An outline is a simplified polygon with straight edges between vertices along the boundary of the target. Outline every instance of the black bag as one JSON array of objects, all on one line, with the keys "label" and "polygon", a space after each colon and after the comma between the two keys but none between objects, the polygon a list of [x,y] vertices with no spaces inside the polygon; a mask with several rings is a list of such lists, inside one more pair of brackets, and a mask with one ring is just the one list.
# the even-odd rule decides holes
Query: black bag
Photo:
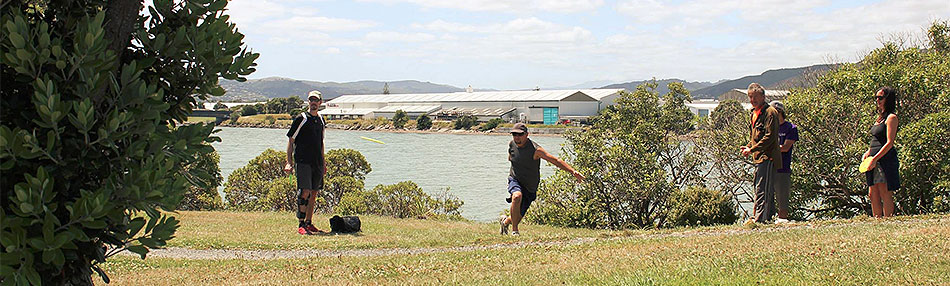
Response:
[{"label": "black bag", "polygon": [[342,217],[338,216],[334,216],[329,219],[332,232],[345,233],[354,233],[360,231],[361,223],[359,217],[355,216],[346,216]]}]

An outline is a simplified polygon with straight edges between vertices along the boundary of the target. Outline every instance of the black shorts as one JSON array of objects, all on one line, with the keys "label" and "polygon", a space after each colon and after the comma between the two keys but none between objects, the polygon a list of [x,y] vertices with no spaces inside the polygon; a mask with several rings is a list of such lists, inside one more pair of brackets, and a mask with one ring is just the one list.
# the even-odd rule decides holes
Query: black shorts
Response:
[{"label": "black shorts", "polygon": [[532,202],[536,199],[536,193],[528,191],[524,191],[522,187],[518,181],[512,177],[508,177],[508,187],[509,197],[505,199],[508,203],[512,203],[511,196],[516,192],[522,193],[522,198],[520,208],[520,213],[523,217],[526,213],[527,209],[531,206]]},{"label": "black shorts", "polygon": [[323,173],[322,166],[316,167],[309,164],[301,163],[296,163],[296,169],[297,185],[298,189],[307,190],[319,190],[323,188]]}]

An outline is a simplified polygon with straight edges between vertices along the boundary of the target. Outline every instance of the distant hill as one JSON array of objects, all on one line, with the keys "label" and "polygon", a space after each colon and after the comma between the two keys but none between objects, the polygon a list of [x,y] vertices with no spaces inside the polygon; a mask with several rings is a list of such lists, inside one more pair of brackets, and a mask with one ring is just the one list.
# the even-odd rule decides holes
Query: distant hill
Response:
[{"label": "distant hill", "polygon": [[[663,79],[655,81],[658,84],[657,91],[660,96],[667,94],[669,91],[668,84],[672,82],[682,82],[685,88],[691,91],[707,87],[713,85],[713,83],[707,82],[688,82],[683,80],[677,79]],[[622,88],[631,91],[635,90],[638,85],[652,81],[650,80],[645,80],[641,81],[635,81],[623,83],[607,85],[600,88],[608,89],[606,88]]]},{"label": "distant hill", "polygon": [[756,82],[768,88],[779,89],[785,89],[805,87],[811,86],[816,75],[824,73],[831,69],[835,65],[815,65],[806,67],[769,70],[759,75],[747,76],[738,79],[725,81],[706,87],[692,91],[693,98],[715,98],[730,90],[737,88],[747,88],[749,84]]},{"label": "distant hill", "polygon": [[224,96],[213,98],[212,101],[259,101],[271,98],[295,96],[305,97],[306,94],[315,89],[321,91],[326,101],[344,94],[383,94],[384,85],[388,82],[390,94],[413,93],[427,93],[464,91],[464,89],[452,86],[412,80],[393,81],[389,82],[377,81],[362,81],[338,83],[330,82],[308,81],[277,77],[271,77],[260,79],[253,79],[242,82],[221,79],[220,84],[227,92]]}]

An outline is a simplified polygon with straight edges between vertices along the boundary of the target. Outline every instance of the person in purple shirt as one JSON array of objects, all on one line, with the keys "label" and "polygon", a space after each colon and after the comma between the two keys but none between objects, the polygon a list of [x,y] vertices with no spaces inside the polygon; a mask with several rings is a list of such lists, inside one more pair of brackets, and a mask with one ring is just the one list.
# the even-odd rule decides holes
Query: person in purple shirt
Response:
[{"label": "person in purple shirt", "polygon": [[779,127],[779,141],[783,164],[782,168],[776,171],[774,186],[776,203],[778,210],[776,223],[785,223],[789,222],[789,204],[791,181],[791,170],[792,152],[794,143],[799,140],[799,138],[797,126],[786,120],[787,114],[783,103],[779,101],[773,101],[769,104],[780,113]]}]

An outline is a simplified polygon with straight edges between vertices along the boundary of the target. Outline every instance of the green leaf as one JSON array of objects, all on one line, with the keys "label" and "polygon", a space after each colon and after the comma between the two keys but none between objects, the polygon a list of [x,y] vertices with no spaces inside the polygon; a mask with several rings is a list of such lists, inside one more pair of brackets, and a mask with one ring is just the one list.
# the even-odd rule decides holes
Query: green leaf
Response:
[{"label": "green leaf", "polygon": [[145,259],[146,255],[149,251],[147,248],[141,245],[133,245],[126,248],[129,251],[140,255],[141,259]]},{"label": "green leaf", "polygon": [[14,47],[18,49],[23,48],[25,44],[24,38],[18,33],[16,32],[12,32],[9,34],[9,38]]}]

